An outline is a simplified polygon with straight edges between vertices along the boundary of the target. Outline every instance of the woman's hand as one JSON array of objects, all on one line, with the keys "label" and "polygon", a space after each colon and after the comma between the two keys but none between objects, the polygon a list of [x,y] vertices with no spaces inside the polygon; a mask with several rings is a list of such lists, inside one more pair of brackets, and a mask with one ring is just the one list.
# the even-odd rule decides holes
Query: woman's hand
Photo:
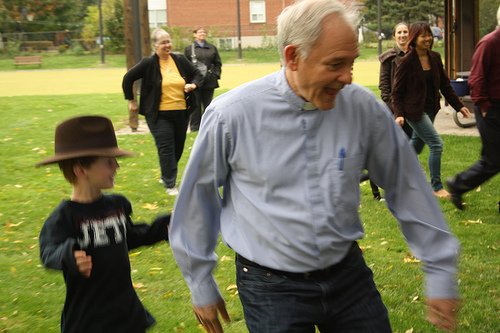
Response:
[{"label": "woman's hand", "polygon": [[188,93],[196,89],[197,87],[197,85],[193,83],[189,83],[187,84],[186,84],[184,88],[184,92]]},{"label": "woman's hand", "polygon": [[468,108],[464,106],[465,107],[462,107],[459,111],[463,116],[465,118],[469,118],[471,114],[471,113]]},{"label": "woman's hand", "polygon": [[128,107],[129,111],[133,112],[137,112],[138,110],[138,106],[136,101],[134,100],[129,100]]},{"label": "woman's hand", "polygon": [[397,117],[396,117],[395,121],[398,125],[402,127],[403,126],[405,122],[404,117],[400,116],[399,116]]}]

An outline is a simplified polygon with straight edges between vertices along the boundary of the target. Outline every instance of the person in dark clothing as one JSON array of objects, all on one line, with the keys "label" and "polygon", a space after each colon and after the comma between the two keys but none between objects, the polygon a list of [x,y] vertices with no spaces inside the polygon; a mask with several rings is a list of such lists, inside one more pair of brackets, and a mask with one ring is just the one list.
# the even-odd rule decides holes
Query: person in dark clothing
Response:
[{"label": "person in dark clothing", "polygon": [[471,92],[471,97],[475,105],[475,116],[482,143],[481,156],[479,160],[468,169],[447,180],[447,184],[453,204],[459,209],[463,209],[462,195],[482,184],[499,173],[500,169],[500,6],[497,13],[498,26],[496,30],[483,37],[477,45],[472,60],[471,73],[468,80]]},{"label": "person in dark clothing", "polygon": [[[125,97],[128,101],[129,110],[139,110],[139,114],[145,116],[148,127],[153,136],[158,151],[161,173],[161,181],[165,187],[168,195],[178,195],[176,184],[178,170],[177,165],[183,153],[187,129],[188,115],[196,104],[193,91],[202,85],[203,77],[199,71],[184,55],[173,53],[170,35],[164,29],[156,29],[152,34],[152,40],[154,44],[155,52],[152,56],[144,58],[124,75],[122,86]],[[139,108],[134,97],[133,89],[134,81],[141,79],[140,102]]]},{"label": "person in dark clothing", "polygon": [[429,146],[430,152],[428,162],[431,180],[431,185],[434,191],[434,195],[439,198],[450,198],[450,194],[444,189],[441,179],[441,157],[443,149],[443,143],[432,122],[433,117],[440,108],[440,92],[454,109],[465,117],[469,116],[470,112],[456,95],[444,70],[440,54],[432,51],[433,37],[430,27],[426,22],[416,22],[411,25],[409,31],[409,51],[401,60],[397,67],[395,72],[391,98],[393,110],[396,117],[396,121],[401,127],[407,121],[414,131],[410,142],[418,155],[419,151],[417,143],[419,138]]},{"label": "person in dark clothing", "polygon": [[[396,44],[393,48],[383,53],[379,56],[380,65],[379,86],[381,97],[388,107],[392,112],[391,96],[393,79],[396,66],[399,59],[405,55],[408,49],[408,25],[403,22],[399,22],[393,29],[393,38]],[[360,182],[368,180],[370,185],[373,197],[377,200],[383,200],[379,187],[370,179],[368,173],[363,173],[361,177]],[[412,130],[410,126],[405,123],[403,129],[409,138],[411,138]]]},{"label": "person in dark clothing", "polygon": [[41,262],[45,267],[62,271],[66,286],[66,296],[61,321],[61,329],[62,333],[77,332],[117,332],[142,333],[156,321],[142,304],[133,287],[131,278],[128,251],[140,246],[153,244],[163,240],[168,241],[168,227],[171,215],[164,214],[157,217],[152,224],[134,224],[131,219],[132,209],[130,202],[123,196],[118,194],[103,194],[101,190],[113,188],[116,171],[119,167],[116,158],[133,154],[118,148],[112,123],[108,118],[97,116],[81,116],[66,120],[57,126],[55,136],[55,155],[38,163],[37,166],[58,163],[61,170],[73,189],[70,199],[63,200],[45,221],[39,236]]},{"label": "person in dark clothing", "polygon": [[[379,56],[380,66],[379,83],[379,87],[381,95],[381,98],[392,112],[391,96],[395,70],[400,58],[406,54],[408,50],[408,37],[409,29],[407,24],[403,22],[399,22],[393,29],[393,35],[396,45],[391,49],[383,53]],[[409,125],[405,123],[403,129],[409,138],[411,138],[412,130]]]},{"label": "person in dark clothing", "polygon": [[218,81],[221,76],[221,70],[222,64],[220,56],[216,47],[206,41],[207,32],[202,26],[192,31],[195,39],[194,42],[185,48],[184,53],[186,57],[196,64],[198,62],[204,64],[206,67],[206,73],[201,87],[195,91],[197,103],[190,114],[189,125],[191,131],[198,131],[203,113],[212,100],[214,95],[214,90],[219,87]]}]

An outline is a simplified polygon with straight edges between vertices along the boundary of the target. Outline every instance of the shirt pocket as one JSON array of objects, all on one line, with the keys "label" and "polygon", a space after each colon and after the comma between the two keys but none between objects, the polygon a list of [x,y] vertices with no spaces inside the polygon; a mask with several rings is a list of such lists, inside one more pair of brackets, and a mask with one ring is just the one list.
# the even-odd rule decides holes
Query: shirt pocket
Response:
[{"label": "shirt pocket", "polygon": [[364,163],[364,155],[355,155],[353,156],[347,156],[343,158],[339,157],[333,159],[329,169],[330,185],[329,192],[331,200],[332,210],[337,218],[336,222],[342,223],[350,221],[353,219],[357,220],[357,213],[359,205],[360,189],[359,185],[361,173]]}]

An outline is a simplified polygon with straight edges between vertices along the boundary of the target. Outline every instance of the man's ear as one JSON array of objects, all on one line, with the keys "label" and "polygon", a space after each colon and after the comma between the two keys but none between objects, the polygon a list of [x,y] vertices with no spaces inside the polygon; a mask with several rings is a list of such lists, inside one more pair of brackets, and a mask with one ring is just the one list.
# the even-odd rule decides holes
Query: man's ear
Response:
[{"label": "man's ear", "polygon": [[293,71],[297,70],[298,66],[299,54],[297,46],[293,45],[287,45],[284,49],[284,55],[286,66],[289,69]]}]

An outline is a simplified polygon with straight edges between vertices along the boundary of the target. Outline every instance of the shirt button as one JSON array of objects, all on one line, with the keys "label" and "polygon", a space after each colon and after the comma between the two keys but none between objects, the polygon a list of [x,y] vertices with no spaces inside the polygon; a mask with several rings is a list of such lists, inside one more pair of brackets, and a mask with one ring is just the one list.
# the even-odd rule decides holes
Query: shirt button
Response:
[{"label": "shirt button", "polygon": [[244,267],[243,270],[244,272],[248,272],[248,268]]}]

